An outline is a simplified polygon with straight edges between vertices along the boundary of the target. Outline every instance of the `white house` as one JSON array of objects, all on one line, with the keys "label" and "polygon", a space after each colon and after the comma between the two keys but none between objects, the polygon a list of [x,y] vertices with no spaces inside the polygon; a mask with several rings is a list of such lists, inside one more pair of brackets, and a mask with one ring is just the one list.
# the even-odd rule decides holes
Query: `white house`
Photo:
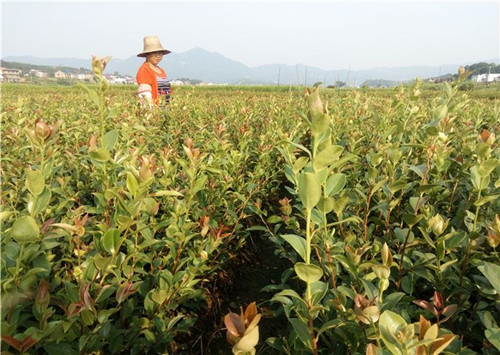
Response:
[{"label": "white house", "polygon": [[43,78],[47,77],[48,75],[47,73],[39,70],[33,69],[32,68],[29,72],[29,75],[32,76],[36,77]]},{"label": "white house", "polygon": [[93,77],[93,75],[91,74],[83,74],[79,73],[81,74],[77,74],[77,79],[82,80],[88,79],[92,79]]},{"label": "white house", "polygon": [[474,81],[478,83],[485,83],[496,82],[500,82],[500,74],[478,74],[480,75],[475,75],[471,77],[472,81]]}]

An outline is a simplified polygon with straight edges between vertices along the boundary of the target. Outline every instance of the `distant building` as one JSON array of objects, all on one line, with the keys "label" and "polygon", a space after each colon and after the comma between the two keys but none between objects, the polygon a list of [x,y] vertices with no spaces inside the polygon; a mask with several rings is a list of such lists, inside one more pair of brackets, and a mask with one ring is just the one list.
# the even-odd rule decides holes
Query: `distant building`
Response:
[{"label": "distant building", "polygon": [[184,82],[180,80],[172,80],[171,83],[173,85],[184,85]]},{"label": "distant building", "polygon": [[480,75],[475,75],[471,77],[471,80],[478,83],[485,83],[496,82],[500,82],[500,74],[478,74]]},{"label": "distant building", "polygon": [[77,79],[80,80],[84,80],[89,79],[87,80],[93,79],[93,75],[91,74],[77,74]]},{"label": "distant building", "polygon": [[54,77],[59,79],[60,78],[66,78],[66,73],[65,73],[61,71],[57,71],[54,73]]},{"label": "distant building", "polygon": [[20,69],[16,69],[0,67],[0,77],[2,82],[17,82],[21,81],[21,75],[22,71]]},{"label": "distant building", "polygon": [[35,69],[31,69],[29,72],[29,75],[32,77],[44,78],[48,77],[48,74],[44,72]]}]

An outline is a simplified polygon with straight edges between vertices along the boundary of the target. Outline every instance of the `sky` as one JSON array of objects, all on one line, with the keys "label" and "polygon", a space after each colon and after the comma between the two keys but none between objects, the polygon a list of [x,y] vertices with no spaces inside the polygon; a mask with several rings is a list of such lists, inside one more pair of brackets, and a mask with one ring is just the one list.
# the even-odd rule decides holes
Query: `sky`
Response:
[{"label": "sky", "polygon": [[381,67],[392,67],[418,65],[433,66],[495,60],[497,65],[500,54],[500,0],[478,1],[307,1],[183,1],[143,2],[121,1],[54,2],[2,0],[2,32],[1,57],[28,55],[45,58],[66,57],[86,59],[93,55],[125,59],[142,51],[143,36],[158,35],[163,46],[173,52],[181,53],[197,47],[217,53],[251,67],[268,64],[302,64],[327,70],[342,69],[360,70]]}]

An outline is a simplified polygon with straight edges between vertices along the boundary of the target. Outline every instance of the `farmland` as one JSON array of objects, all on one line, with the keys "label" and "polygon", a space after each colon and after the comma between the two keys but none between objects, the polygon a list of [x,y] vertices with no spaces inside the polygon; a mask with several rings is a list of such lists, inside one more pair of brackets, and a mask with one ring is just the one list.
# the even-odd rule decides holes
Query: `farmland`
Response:
[{"label": "farmland", "polygon": [[[95,85],[60,88],[13,85],[2,86],[2,254],[2,352],[65,354],[160,353],[253,353],[331,354],[335,353],[384,354],[496,354],[500,348],[500,269],[498,249],[500,242],[500,108],[497,89],[462,91],[465,73],[457,81],[427,88],[418,80],[405,87],[381,90],[309,90],[285,87],[177,87],[168,110],[147,111],[139,107],[132,86],[110,87],[103,78]],[[253,278],[264,281],[267,299],[231,299],[230,284],[254,283]],[[273,249],[266,253],[267,263],[279,267],[279,275],[251,274],[260,246]],[[237,279],[235,269],[245,269],[246,280]]]}]

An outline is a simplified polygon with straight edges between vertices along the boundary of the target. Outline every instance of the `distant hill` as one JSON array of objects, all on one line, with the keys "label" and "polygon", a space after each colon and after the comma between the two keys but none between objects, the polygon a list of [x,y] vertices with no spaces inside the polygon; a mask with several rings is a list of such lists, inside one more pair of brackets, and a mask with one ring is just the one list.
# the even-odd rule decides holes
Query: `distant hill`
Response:
[{"label": "distant hill", "polygon": [[93,71],[89,68],[81,67],[77,68],[69,66],[40,65],[35,65],[30,62],[12,62],[1,60],[0,64],[2,67],[19,69],[26,73],[33,69],[45,72],[50,75],[58,71],[62,71],[66,73],[83,74],[91,74]]},{"label": "distant hill", "polygon": [[[295,65],[275,64],[264,65],[251,68],[239,62],[230,59],[216,52],[209,52],[199,47],[188,51],[180,53],[172,53],[164,57],[161,65],[171,79],[182,78],[191,78],[213,83],[242,84],[291,84],[312,85],[317,82],[321,82],[325,85],[331,85],[338,81],[342,81],[350,85],[360,85],[367,81],[382,80],[399,82],[412,80],[419,76],[423,78],[434,77],[450,73],[456,73],[460,65],[469,65],[474,63],[460,63],[443,65],[434,67],[424,66],[395,67],[353,71],[345,70],[325,70],[300,64]],[[49,66],[61,66],[77,68],[90,68],[91,58],[84,59],[70,58],[40,58],[29,56],[11,56],[2,59],[7,61]],[[134,75],[144,59],[132,56],[126,59],[112,58],[104,72],[111,74],[117,72],[123,75]],[[498,62],[498,58],[487,62]]]}]

